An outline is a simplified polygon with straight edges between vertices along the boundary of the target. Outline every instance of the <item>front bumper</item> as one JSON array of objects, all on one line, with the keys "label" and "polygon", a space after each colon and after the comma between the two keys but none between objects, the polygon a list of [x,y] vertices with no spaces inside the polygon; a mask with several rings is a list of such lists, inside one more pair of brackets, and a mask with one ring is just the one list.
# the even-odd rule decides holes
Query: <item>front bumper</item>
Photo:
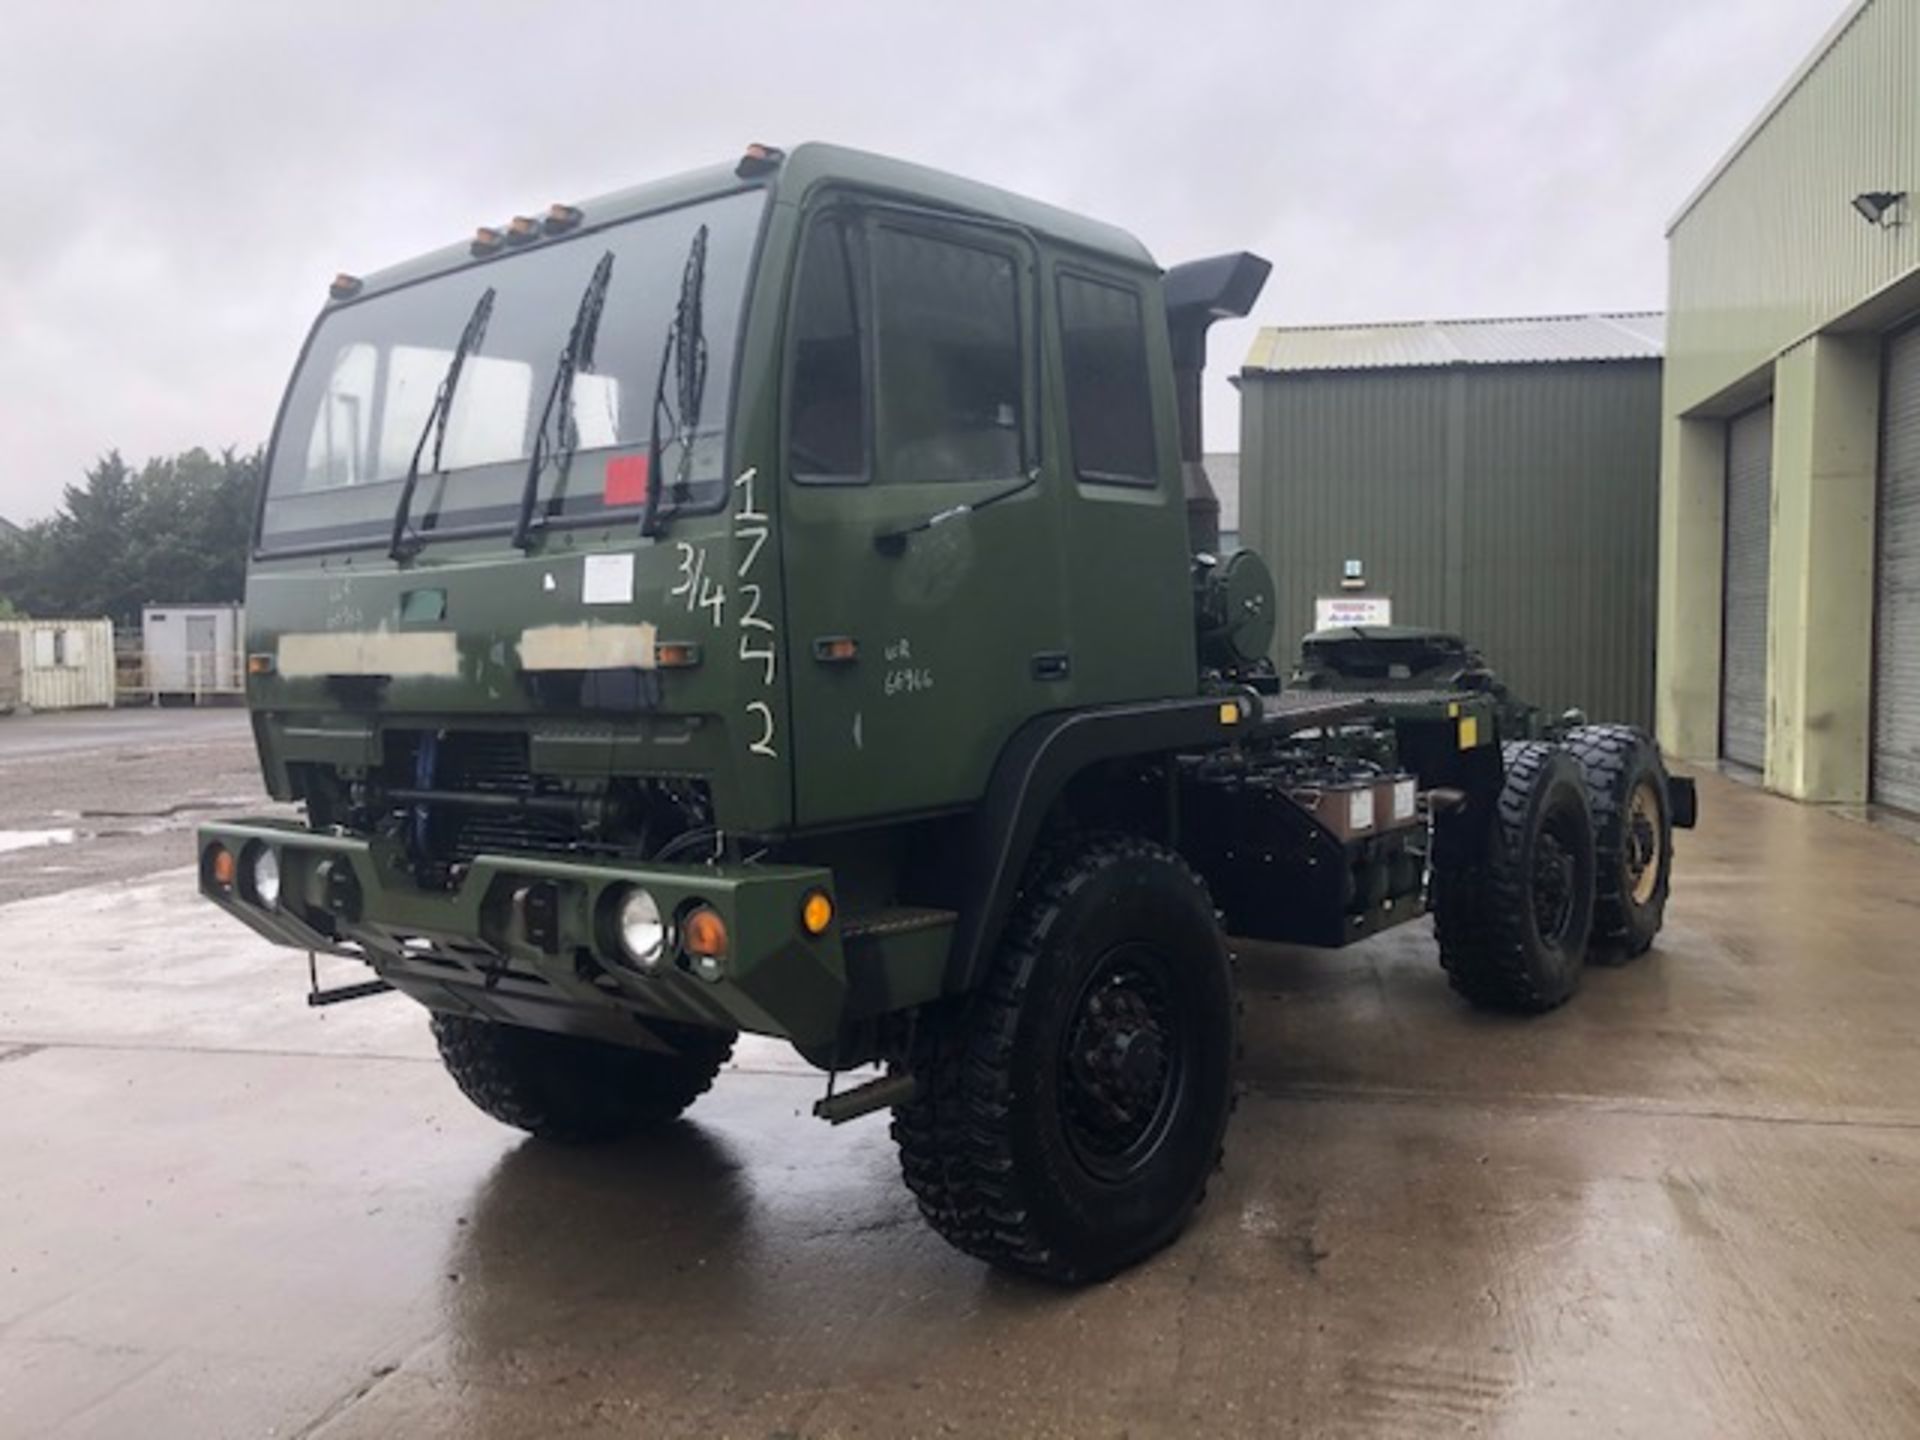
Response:
[{"label": "front bumper", "polygon": [[[817,889],[832,896],[832,873],[821,868],[773,865],[637,865],[482,854],[449,891],[423,889],[382,842],[311,831],[294,822],[247,820],[202,825],[198,833],[200,888],[204,896],[278,945],[363,958],[388,982],[431,1007],[547,1029],[647,1045],[651,1020],[788,1037],[803,1047],[831,1045],[852,999],[838,914],[822,935],[809,936],[800,922],[804,898]],[[677,924],[658,973],[642,974],[619,945],[615,914],[629,886],[649,889],[664,916],[681,917],[700,904],[713,908],[724,922],[729,942],[716,979],[700,978],[680,948]],[[267,907],[250,890],[251,860],[262,846],[275,851],[281,876],[278,903]],[[217,846],[238,860],[234,882],[223,885],[213,873]]]}]

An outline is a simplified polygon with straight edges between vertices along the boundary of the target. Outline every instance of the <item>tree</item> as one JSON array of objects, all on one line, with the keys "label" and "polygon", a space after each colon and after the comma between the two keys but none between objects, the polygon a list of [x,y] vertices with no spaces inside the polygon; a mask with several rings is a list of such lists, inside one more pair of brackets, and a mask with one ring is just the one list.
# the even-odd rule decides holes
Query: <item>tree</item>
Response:
[{"label": "tree", "polygon": [[117,451],[110,451],[86,472],[83,484],[66,486],[61,512],[0,543],[0,594],[21,613],[48,616],[106,615],[120,625],[134,625],[144,604],[226,603],[239,601],[243,593],[246,552],[265,458],[260,448],[243,454],[229,447],[216,456],[198,447],[175,456],[154,457],[134,472]]}]

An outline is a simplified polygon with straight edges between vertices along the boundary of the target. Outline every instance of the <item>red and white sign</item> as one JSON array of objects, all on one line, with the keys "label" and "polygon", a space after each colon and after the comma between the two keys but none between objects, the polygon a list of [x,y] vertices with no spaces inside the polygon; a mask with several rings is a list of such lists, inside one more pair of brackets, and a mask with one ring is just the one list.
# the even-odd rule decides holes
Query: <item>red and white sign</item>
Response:
[{"label": "red and white sign", "polygon": [[1318,596],[1315,603],[1315,630],[1355,626],[1386,626],[1392,623],[1391,597],[1381,595]]}]

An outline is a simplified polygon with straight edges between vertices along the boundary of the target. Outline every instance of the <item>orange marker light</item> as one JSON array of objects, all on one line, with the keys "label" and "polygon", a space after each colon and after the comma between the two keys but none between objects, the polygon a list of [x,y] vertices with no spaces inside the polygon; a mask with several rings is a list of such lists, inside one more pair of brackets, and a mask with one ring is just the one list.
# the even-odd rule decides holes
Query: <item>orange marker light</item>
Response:
[{"label": "orange marker light", "polygon": [[343,272],[336,275],[330,285],[330,295],[336,299],[347,299],[358,293],[362,287],[363,281],[358,277]]},{"label": "orange marker light", "polygon": [[697,667],[701,662],[701,648],[697,642],[687,641],[663,641],[656,644],[655,659],[657,667],[665,669],[684,669]]},{"label": "orange marker light", "polygon": [[257,676],[265,676],[273,674],[275,670],[275,657],[270,653],[257,652],[249,655],[247,659],[247,674]]},{"label": "orange marker light", "polygon": [[491,254],[499,250],[504,243],[504,238],[499,231],[490,227],[480,227],[475,232],[470,249],[475,256]]},{"label": "orange marker light", "polygon": [[692,956],[716,959],[725,955],[728,942],[726,925],[720,915],[710,907],[702,906],[688,914],[681,927],[684,947]]},{"label": "orange marker light", "polygon": [[577,207],[561,203],[555,203],[549,207],[544,223],[548,233],[561,233],[581,223],[584,213]]},{"label": "orange marker light", "polygon": [[223,888],[230,888],[234,883],[237,871],[237,863],[234,854],[223,846],[217,844],[210,848],[208,859],[208,873],[215,884]]},{"label": "orange marker light", "polygon": [[735,169],[736,176],[747,178],[769,172],[778,167],[785,157],[785,152],[777,147],[753,142],[747,146]]},{"label": "orange marker light", "polygon": [[823,890],[816,889],[808,893],[803,902],[801,916],[802,929],[810,936],[817,937],[825,933],[833,921],[834,907],[830,896]]},{"label": "orange marker light", "polygon": [[506,237],[510,243],[519,244],[528,242],[537,237],[540,229],[539,222],[529,216],[514,216],[508,225]]}]

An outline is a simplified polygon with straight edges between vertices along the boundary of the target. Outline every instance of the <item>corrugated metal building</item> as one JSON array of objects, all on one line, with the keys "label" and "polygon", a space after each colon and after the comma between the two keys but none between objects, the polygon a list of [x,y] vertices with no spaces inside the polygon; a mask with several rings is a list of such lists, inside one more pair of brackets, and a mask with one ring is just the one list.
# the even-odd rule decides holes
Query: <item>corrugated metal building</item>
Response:
[{"label": "corrugated metal building", "polygon": [[8,706],[48,710],[113,706],[115,695],[113,624],[108,620],[0,620],[0,675],[13,693],[0,695]]},{"label": "corrugated metal building", "polygon": [[1360,594],[1389,597],[1393,622],[1455,630],[1477,644],[1521,696],[1557,710],[1579,704],[1595,717],[1651,723],[1662,321],[1656,313],[1263,329],[1238,377],[1242,393],[1241,519],[1243,543],[1261,552],[1274,570],[1279,596],[1278,657],[1284,665],[1314,622],[1316,600]]},{"label": "corrugated metal building", "polygon": [[1920,0],[1863,0],[1853,5],[1683,207],[1669,229],[1671,326],[1663,405],[1659,731],[1670,751],[1689,758],[1727,761],[1759,771],[1769,787],[1803,799],[1856,803],[1867,799],[1920,812],[1920,233],[1912,192],[1920,192]]}]

